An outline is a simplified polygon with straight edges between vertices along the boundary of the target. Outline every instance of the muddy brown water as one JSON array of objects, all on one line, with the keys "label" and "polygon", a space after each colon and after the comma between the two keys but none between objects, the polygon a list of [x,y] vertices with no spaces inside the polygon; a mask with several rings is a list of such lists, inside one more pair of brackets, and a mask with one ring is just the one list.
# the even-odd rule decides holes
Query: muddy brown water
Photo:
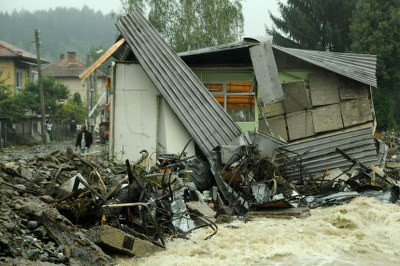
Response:
[{"label": "muddy brown water", "polygon": [[166,250],[145,258],[132,258],[118,257],[117,260],[120,266],[131,265],[400,265],[400,206],[392,204],[384,204],[372,198],[357,198],[348,204],[334,207],[313,209],[310,217],[301,219],[274,219],[258,218],[247,223],[239,221],[224,225],[220,225],[218,234],[208,240],[203,239],[212,232],[208,228],[195,231],[189,240],[178,239],[168,242]]}]

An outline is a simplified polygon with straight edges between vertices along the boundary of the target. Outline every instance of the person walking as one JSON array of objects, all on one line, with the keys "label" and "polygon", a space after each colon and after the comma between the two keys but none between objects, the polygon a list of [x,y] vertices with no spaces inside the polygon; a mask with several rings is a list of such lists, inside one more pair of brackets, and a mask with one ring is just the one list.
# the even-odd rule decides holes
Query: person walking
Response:
[{"label": "person walking", "polygon": [[46,122],[47,133],[48,135],[48,140],[51,141],[53,140],[52,131],[52,124],[48,119]]},{"label": "person walking", "polygon": [[76,149],[80,148],[81,153],[88,153],[93,140],[92,135],[91,133],[86,130],[86,126],[82,125],[81,130],[78,134],[77,136],[75,145]]}]

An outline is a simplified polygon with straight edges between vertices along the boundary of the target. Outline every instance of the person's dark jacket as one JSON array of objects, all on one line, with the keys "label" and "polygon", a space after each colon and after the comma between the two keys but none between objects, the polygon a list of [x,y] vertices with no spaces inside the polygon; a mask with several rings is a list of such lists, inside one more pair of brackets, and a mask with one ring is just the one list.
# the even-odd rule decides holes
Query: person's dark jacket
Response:
[{"label": "person's dark jacket", "polygon": [[[85,137],[86,147],[90,148],[91,144],[92,144],[93,138],[91,133],[87,131],[83,132],[85,133]],[[82,131],[78,133],[76,141],[76,145],[75,146],[82,148],[81,145],[82,137],[82,133],[83,133]]]}]

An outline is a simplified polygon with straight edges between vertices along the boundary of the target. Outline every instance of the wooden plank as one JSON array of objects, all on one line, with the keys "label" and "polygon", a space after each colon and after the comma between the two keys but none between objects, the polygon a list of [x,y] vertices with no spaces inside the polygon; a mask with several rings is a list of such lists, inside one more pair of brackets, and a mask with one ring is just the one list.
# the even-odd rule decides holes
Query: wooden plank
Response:
[{"label": "wooden plank", "polygon": [[267,42],[255,46],[249,49],[255,75],[257,80],[259,95],[257,95],[261,98],[264,105],[273,103],[282,100],[284,97],[284,95],[280,81],[277,67],[271,44]]},{"label": "wooden plank", "polygon": [[370,102],[368,98],[362,98],[358,99],[355,99],[342,102],[340,104],[341,113],[342,113],[344,127],[349,127],[355,125],[362,124],[373,120],[372,112]]},{"label": "wooden plank", "polygon": [[279,209],[274,209],[262,211],[251,211],[246,214],[246,217],[251,218],[278,218],[282,219],[283,218],[287,218],[289,219],[294,217],[299,218],[303,218],[311,216],[311,214],[309,208],[305,207],[301,207],[297,208]]},{"label": "wooden plank", "polygon": [[342,129],[343,127],[343,123],[340,109],[339,104],[332,104],[334,105],[329,105],[316,108],[315,107],[312,111],[312,115],[313,119],[314,130],[316,133],[329,131],[334,130]]},{"label": "wooden plank", "polygon": [[112,56],[117,49],[126,41],[124,40],[126,39],[122,38],[108,49],[93,65],[88,68],[82,73],[79,76],[81,79],[82,84],[90,74],[94,71],[111,56]]},{"label": "wooden plank", "polygon": [[316,73],[310,74],[309,82],[310,86],[311,101],[313,106],[319,106],[338,103],[340,102],[339,95],[337,77],[335,74],[325,72],[323,73]]}]

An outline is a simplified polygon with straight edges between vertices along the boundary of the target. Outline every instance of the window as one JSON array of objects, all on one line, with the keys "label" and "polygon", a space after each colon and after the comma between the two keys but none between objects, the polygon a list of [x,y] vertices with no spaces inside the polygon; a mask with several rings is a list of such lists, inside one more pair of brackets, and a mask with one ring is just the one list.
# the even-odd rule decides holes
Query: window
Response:
[{"label": "window", "polygon": [[225,82],[223,83],[206,83],[205,85],[218,102],[227,112],[232,118],[236,122],[255,122],[255,94],[252,88],[252,82]]},{"label": "window", "polygon": [[23,85],[22,82],[22,70],[17,69],[16,72],[16,88],[20,89],[20,87],[21,89]]}]

